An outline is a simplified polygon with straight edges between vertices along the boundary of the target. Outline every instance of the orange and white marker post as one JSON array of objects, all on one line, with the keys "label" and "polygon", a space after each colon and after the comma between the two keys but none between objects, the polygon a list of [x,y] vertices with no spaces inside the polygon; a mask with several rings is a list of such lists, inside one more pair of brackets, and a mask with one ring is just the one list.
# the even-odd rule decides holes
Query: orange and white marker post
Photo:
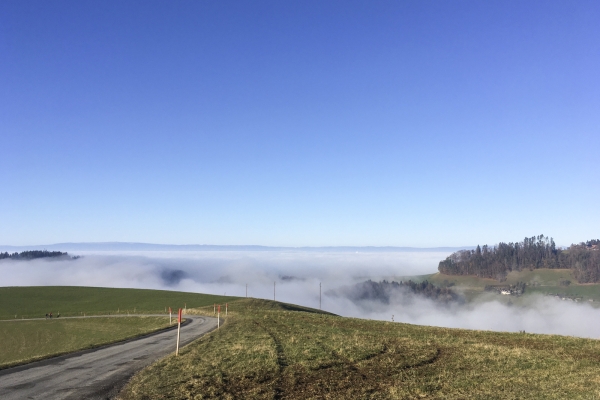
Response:
[{"label": "orange and white marker post", "polygon": [[180,329],[182,317],[182,309],[180,308],[178,312],[178,322],[177,337],[176,352],[176,356],[177,356],[179,351],[180,335]]},{"label": "orange and white marker post", "polygon": [[172,310],[170,306],[169,308],[169,312],[170,322],[170,326],[172,323]]},{"label": "orange and white marker post", "polygon": [[221,305],[218,305],[217,320],[218,318],[218,330],[220,327],[220,311]]}]

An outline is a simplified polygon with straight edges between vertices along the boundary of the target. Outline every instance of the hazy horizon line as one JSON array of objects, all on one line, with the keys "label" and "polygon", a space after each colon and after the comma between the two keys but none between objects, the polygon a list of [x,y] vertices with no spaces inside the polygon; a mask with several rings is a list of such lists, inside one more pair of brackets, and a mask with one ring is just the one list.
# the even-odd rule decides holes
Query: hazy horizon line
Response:
[{"label": "hazy horizon line", "polygon": [[325,251],[354,252],[358,251],[369,252],[392,252],[423,251],[453,251],[476,248],[473,246],[447,246],[425,247],[401,246],[277,246],[255,245],[222,245],[200,244],[168,244],[137,242],[124,242],[114,241],[112,242],[68,242],[40,245],[0,245],[0,251],[53,250],[61,250],[66,251],[70,250],[83,251],[166,251],[170,250],[175,251],[298,251],[302,252],[319,251]]}]

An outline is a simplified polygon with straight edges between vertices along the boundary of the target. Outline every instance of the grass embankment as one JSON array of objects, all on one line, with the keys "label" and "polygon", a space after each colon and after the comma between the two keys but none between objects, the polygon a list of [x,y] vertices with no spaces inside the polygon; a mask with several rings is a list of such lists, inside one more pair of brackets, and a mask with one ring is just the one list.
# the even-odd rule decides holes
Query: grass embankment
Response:
[{"label": "grass embankment", "polygon": [[216,302],[229,302],[238,298],[229,296],[219,296],[203,294],[157,290],[108,288],[84,287],[59,287],[46,286],[42,287],[0,287],[0,319],[40,318],[51,311],[55,316],[60,312],[61,316],[100,315],[138,313],[164,313],[169,306],[175,309],[186,306],[190,308],[211,305]]},{"label": "grass embankment", "polygon": [[132,317],[102,318],[60,319],[37,321],[0,321],[0,342],[2,346],[0,353],[0,368],[11,366],[79,350],[91,348],[145,334],[168,327],[169,319],[164,317]]},{"label": "grass embankment", "polygon": [[323,398],[341,399],[352,398],[410,398],[561,399],[592,398],[600,396],[600,341],[545,335],[502,333],[428,327],[397,323],[344,318],[315,312],[300,312],[279,303],[257,300],[241,300],[230,305],[229,316],[221,329],[185,347],[179,357],[169,356],[146,369],[134,378],[120,395],[121,399],[193,398],[197,399],[220,398],[292,399]]}]

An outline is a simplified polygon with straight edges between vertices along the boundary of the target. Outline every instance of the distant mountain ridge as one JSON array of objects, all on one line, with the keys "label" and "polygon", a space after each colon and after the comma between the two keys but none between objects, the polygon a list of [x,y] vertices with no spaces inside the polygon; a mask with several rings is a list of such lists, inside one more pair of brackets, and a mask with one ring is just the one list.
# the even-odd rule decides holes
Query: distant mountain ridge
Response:
[{"label": "distant mountain ridge", "polygon": [[313,247],[308,246],[300,247],[269,246],[253,245],[200,245],[196,244],[182,245],[160,244],[125,242],[85,242],[83,243],[61,243],[45,245],[20,246],[0,245],[0,251],[7,251],[9,252],[31,250],[87,251],[259,251],[263,252],[274,251],[319,252],[428,252],[436,251],[445,252],[472,249],[475,246],[451,247],[443,247],[421,248],[416,247],[374,246],[335,246]]}]

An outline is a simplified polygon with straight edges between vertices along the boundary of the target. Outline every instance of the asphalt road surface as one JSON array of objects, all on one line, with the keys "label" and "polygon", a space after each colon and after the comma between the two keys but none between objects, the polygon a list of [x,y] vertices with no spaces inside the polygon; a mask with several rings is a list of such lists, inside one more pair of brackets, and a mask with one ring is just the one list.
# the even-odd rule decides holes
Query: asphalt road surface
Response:
[{"label": "asphalt road surface", "polygon": [[[175,351],[176,341],[176,329],[164,331],[124,342],[92,350],[82,351],[0,371],[0,400],[18,399],[113,399],[127,382],[136,372],[160,358]],[[203,316],[185,316],[187,322],[181,326],[181,346],[187,344],[217,327],[217,319]]]}]

